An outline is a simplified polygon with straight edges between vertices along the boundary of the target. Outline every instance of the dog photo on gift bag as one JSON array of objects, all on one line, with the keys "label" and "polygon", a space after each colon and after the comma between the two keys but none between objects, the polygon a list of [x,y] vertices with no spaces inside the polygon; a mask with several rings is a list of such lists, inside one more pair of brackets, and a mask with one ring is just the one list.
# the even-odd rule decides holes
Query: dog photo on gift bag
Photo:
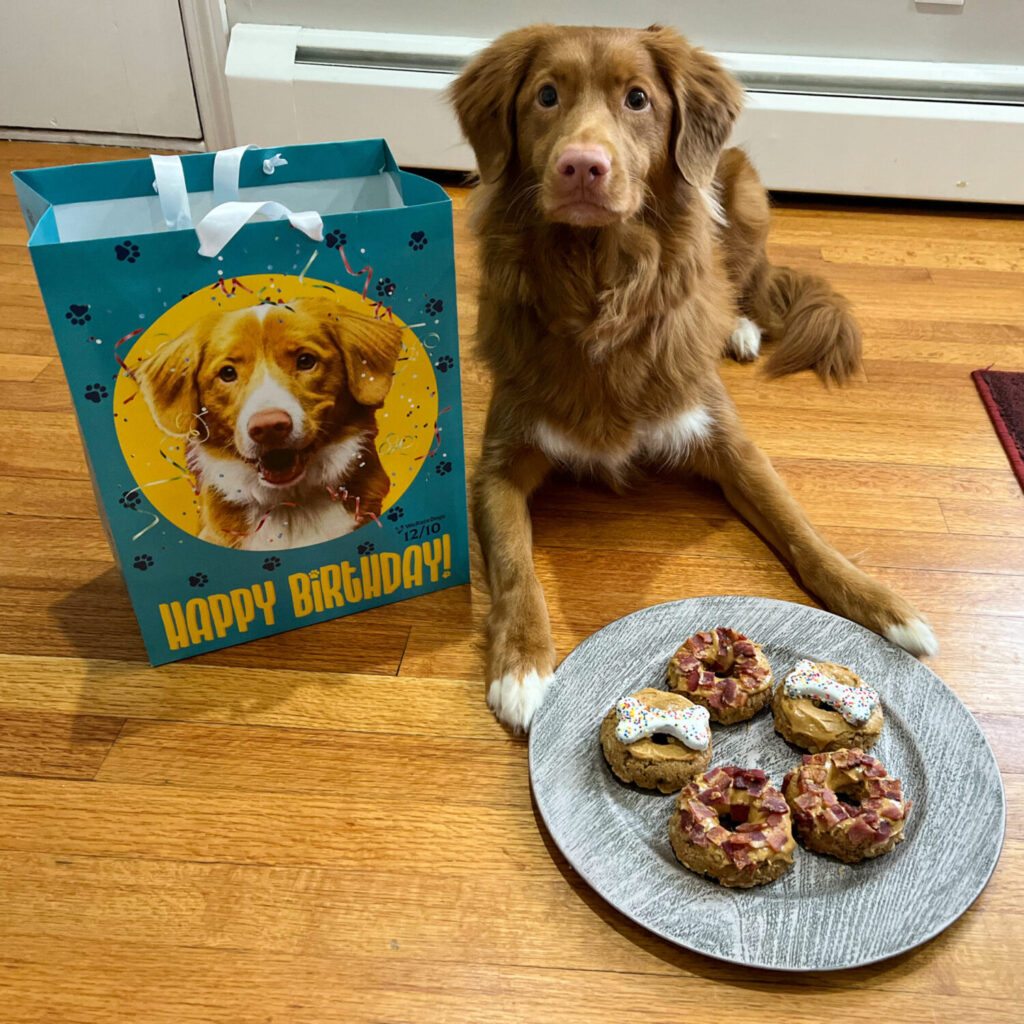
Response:
[{"label": "dog photo on gift bag", "polygon": [[[125,411],[117,418],[118,438],[146,496],[179,525],[206,541],[237,549],[266,550],[300,547],[342,536],[379,519],[392,492],[404,490],[409,469],[429,454],[435,437],[437,392],[429,357],[415,335],[380,305],[364,302],[357,293],[323,282],[267,275],[239,278],[183,299],[138,339],[125,359],[127,369],[116,385]],[[165,468],[176,461],[185,474],[160,484],[135,467]],[[405,418],[399,440],[392,429],[385,432],[385,467],[377,446],[380,428]],[[125,404],[136,393],[145,403]]]}]

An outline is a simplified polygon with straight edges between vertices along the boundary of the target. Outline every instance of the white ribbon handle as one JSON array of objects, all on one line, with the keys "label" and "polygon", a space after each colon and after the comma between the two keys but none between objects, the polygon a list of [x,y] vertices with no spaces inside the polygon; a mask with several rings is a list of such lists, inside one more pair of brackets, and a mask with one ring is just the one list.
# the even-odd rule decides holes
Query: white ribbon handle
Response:
[{"label": "white ribbon handle", "polygon": [[301,231],[314,241],[323,241],[323,224],[321,215],[314,211],[294,212],[280,203],[272,201],[258,202],[232,202],[223,203],[212,210],[202,219],[195,229],[200,241],[199,255],[210,257],[218,255],[227,243],[254,217],[261,215],[270,220],[288,220],[293,227]]},{"label": "white ribbon handle", "polygon": [[213,186],[215,204],[238,200],[240,169],[243,156],[247,151],[259,148],[254,143],[216,152],[214,160],[213,175]]},{"label": "white ribbon handle", "polygon": [[151,160],[154,171],[156,188],[165,222],[168,228],[175,230],[192,228],[192,221],[189,201],[182,163],[179,156],[167,156],[151,155]]}]

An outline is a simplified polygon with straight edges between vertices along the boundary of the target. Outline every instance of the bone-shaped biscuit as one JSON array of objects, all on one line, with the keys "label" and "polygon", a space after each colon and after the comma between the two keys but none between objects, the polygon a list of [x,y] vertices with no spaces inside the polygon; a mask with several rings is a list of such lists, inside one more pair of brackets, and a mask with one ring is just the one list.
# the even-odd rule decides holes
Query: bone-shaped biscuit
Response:
[{"label": "bone-shaped biscuit", "polygon": [[847,686],[821,672],[808,660],[801,660],[786,678],[784,684],[785,697],[815,699],[837,712],[851,725],[862,725],[867,722],[880,700],[878,692],[866,684],[860,687]]},{"label": "bone-shaped biscuit", "polygon": [[682,710],[664,710],[645,704],[636,697],[626,697],[616,704],[617,718],[616,737],[622,743],[631,744],[642,738],[647,738],[656,733],[668,734],[676,737],[689,748],[700,751],[706,750],[710,741],[709,712],[705,707],[695,705]]}]

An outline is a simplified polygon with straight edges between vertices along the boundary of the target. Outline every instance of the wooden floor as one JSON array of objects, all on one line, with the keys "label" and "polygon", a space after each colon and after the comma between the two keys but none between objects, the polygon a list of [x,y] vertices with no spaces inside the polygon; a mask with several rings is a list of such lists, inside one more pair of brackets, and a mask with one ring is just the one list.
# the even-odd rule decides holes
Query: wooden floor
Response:
[{"label": "wooden floor", "polygon": [[[754,367],[722,366],[748,427],[829,539],[918,603],[945,646],[933,666],[977,716],[995,749],[1005,778],[1010,817],[1002,859],[987,890],[959,922],[915,953],[843,974],[781,974],[736,969],[660,942],[611,910],[563,863],[531,804],[525,741],[507,736],[485,709],[479,636],[487,601],[476,561],[474,584],[152,670],[97,518],[67,390],[37,289],[8,172],[15,168],[138,155],[125,151],[0,143],[0,924],[0,1021],[9,1024],[408,1022],[423,1024],[769,1021],[1019,1021],[1024,991],[1024,501],[968,375],[976,367],[1024,370],[1024,221],[1019,213],[780,204],[770,247],[776,259],[825,273],[853,300],[867,336],[866,378],[841,392],[824,390],[809,374],[765,385]],[[664,482],[616,499],[597,488],[555,482],[535,500],[536,564],[548,595],[560,656],[615,617],[655,602],[698,594],[746,593],[812,603],[708,485]],[[469,355],[476,270],[460,192],[455,194],[468,453],[477,452],[488,383]],[[371,694],[387,711],[380,731],[350,731],[346,709]]]}]

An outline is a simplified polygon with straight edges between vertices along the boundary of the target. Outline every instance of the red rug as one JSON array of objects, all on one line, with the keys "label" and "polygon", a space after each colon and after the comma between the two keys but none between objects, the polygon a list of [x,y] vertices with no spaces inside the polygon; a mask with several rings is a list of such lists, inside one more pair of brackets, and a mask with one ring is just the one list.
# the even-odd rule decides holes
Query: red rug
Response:
[{"label": "red rug", "polygon": [[975,370],[972,376],[1020,485],[1024,490],[1024,373],[987,370]]}]

